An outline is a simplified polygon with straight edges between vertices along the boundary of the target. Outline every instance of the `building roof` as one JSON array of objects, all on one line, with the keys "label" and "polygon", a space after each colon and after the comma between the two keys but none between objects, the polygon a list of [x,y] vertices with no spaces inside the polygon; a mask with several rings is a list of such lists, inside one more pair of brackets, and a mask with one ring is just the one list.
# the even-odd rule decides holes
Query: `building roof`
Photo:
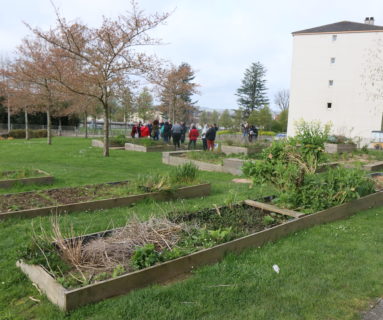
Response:
[{"label": "building roof", "polygon": [[296,35],[301,34],[324,33],[338,33],[359,32],[368,32],[383,31],[383,26],[379,26],[370,24],[363,23],[359,23],[348,21],[342,21],[336,23],[330,24],[294,32],[291,34]]}]

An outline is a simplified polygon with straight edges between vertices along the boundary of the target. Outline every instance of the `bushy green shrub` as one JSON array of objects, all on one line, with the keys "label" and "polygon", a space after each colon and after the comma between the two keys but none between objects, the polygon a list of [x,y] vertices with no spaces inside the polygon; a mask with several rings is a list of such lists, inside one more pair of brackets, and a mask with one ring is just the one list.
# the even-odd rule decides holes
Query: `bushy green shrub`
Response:
[{"label": "bushy green shrub", "polygon": [[343,168],[330,169],[321,175],[316,173],[319,164],[324,158],[324,144],[328,139],[329,126],[322,127],[319,123],[313,123],[299,122],[297,128],[297,136],[286,140],[274,141],[270,147],[265,149],[262,154],[262,161],[256,161],[246,162],[243,167],[243,172],[247,175],[253,177],[254,184],[272,184],[278,192],[278,197],[276,201],[281,206],[307,212],[312,212],[325,209],[368,194],[374,191],[373,181],[365,177],[364,171],[356,169],[352,170]]},{"label": "bushy green shrub", "polygon": [[240,134],[242,133],[236,130],[219,130],[218,132],[217,130],[217,135],[233,134]]},{"label": "bushy green shrub", "polygon": [[327,141],[328,143],[341,144],[355,144],[355,142],[350,138],[345,137],[347,136],[341,135],[332,135],[328,137]]},{"label": "bushy green shrub", "polygon": [[[14,129],[16,130],[12,130],[7,134],[2,136],[5,138],[8,137],[11,137],[15,139],[24,139],[25,137],[25,130],[23,129]],[[39,129],[41,130],[28,130],[30,139],[31,138],[43,138],[47,137],[47,130],[43,129]]]},{"label": "bushy green shrub", "polygon": [[325,172],[320,174],[310,174],[305,176],[304,182],[301,188],[293,188],[288,191],[281,193],[276,201],[280,205],[287,208],[292,208],[309,213],[318,211],[350,201],[374,192],[374,182],[366,176],[363,170],[339,167],[337,168],[332,168]]},{"label": "bushy green shrub", "polygon": [[127,137],[126,139],[125,135],[117,135],[119,136],[112,137],[110,140],[110,145],[113,146],[119,147],[123,147],[127,141]]},{"label": "bushy green shrub", "polygon": [[270,131],[264,131],[260,130],[258,133],[259,136],[275,136],[276,134],[276,132]]}]

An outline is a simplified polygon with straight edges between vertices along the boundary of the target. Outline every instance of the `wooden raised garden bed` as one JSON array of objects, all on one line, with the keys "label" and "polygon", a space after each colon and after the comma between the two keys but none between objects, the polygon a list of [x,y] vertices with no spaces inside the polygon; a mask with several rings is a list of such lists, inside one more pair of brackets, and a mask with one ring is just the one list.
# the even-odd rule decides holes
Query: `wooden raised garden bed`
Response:
[{"label": "wooden raised garden bed", "polygon": [[[92,147],[96,147],[103,148],[104,146],[104,142],[100,140],[94,139],[92,141]],[[110,149],[119,150],[123,150],[126,148],[123,146],[115,146],[111,145],[110,148]]]},{"label": "wooden raised garden bed", "polygon": [[325,143],[325,152],[328,153],[336,153],[351,152],[356,150],[356,144],[348,143],[350,144],[339,144],[329,143]]},{"label": "wooden raised garden bed", "polygon": [[139,145],[141,144],[126,143],[125,146],[125,150],[131,151],[146,152],[161,152],[174,150],[174,146],[168,145],[164,144],[166,145],[149,146]]},{"label": "wooden raised garden bed", "polygon": [[[86,201],[81,201],[81,196],[79,197],[80,201],[71,203],[71,200],[65,199],[65,204],[54,205],[43,197],[33,192],[14,194],[1,195],[0,197],[8,198],[16,196],[22,196],[29,203],[27,196],[32,196],[33,200],[39,200],[44,207],[33,208],[4,212],[0,212],[0,220],[1,220],[13,217],[32,218],[38,216],[43,216],[53,214],[63,214],[80,211],[106,209],[130,205],[144,199],[153,199],[159,201],[165,201],[183,198],[189,198],[206,196],[210,194],[211,186],[209,183],[195,185],[182,187],[172,190],[166,190],[155,192],[124,196],[98,200]],[[66,191],[71,189],[69,188],[63,188],[59,189],[43,190],[50,196],[49,192],[56,191],[64,197]],[[96,185],[95,186],[113,185],[125,183],[129,183],[126,181],[124,182],[115,182],[106,184]]]},{"label": "wooden raised garden bed", "polygon": [[[282,209],[266,204],[248,200],[243,205],[258,208],[258,210],[276,213],[290,217],[288,221],[284,220],[279,224],[251,234],[172,260],[155,265],[141,270],[118,276],[109,280],[105,280],[76,289],[66,289],[53,278],[48,272],[38,265],[29,265],[20,260],[17,265],[47,296],[50,301],[57,305],[63,310],[72,310],[86,304],[127,293],[133,290],[157,283],[163,283],[192,271],[197,267],[215,263],[223,259],[226,254],[231,252],[238,253],[248,248],[257,248],[269,242],[275,241],[292,233],[318,225],[346,218],[358,212],[383,205],[383,193],[378,192],[356,200],[309,215],[304,215],[298,212]],[[111,230],[81,237],[103,237],[108,235]]]},{"label": "wooden raised garden bed", "polygon": [[8,179],[7,176],[12,176],[14,173],[16,176],[18,171],[6,171],[2,172],[2,177],[0,177],[0,179],[3,177],[6,179],[0,181],[0,188],[10,188],[16,185],[34,185],[36,184],[41,185],[45,185],[52,184],[55,178],[46,172],[38,169],[34,170],[32,170],[31,175],[31,177],[19,178],[14,178]]},{"label": "wooden raised garden bed", "polygon": [[190,151],[175,151],[173,152],[164,152],[162,156],[162,162],[166,164],[175,166],[191,162],[196,165],[198,169],[206,171],[219,172],[230,173],[234,175],[241,175],[242,173],[241,167],[245,161],[240,159],[234,158],[227,158],[223,159],[223,165],[217,164],[201,161],[189,159],[181,156]]},{"label": "wooden raised garden bed", "polygon": [[248,154],[258,153],[262,151],[265,147],[266,146],[254,145],[255,146],[250,145],[247,147],[224,145],[226,144],[221,144],[221,151],[226,154],[233,154],[242,153],[247,155]]}]

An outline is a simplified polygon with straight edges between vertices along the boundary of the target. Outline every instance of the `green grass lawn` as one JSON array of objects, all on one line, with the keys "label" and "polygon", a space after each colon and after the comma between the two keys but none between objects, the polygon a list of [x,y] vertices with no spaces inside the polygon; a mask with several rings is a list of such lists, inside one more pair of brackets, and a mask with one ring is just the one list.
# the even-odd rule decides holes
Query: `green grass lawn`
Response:
[{"label": "green grass lawn", "polygon": [[[34,288],[31,282],[14,266],[21,248],[29,241],[32,230],[41,227],[50,228],[50,217],[42,217],[31,219],[11,219],[0,222],[0,319],[228,319],[359,319],[360,311],[368,308],[369,303],[383,294],[383,232],[383,209],[374,209],[357,214],[350,219],[309,229],[258,249],[249,250],[239,255],[229,255],[220,263],[198,269],[188,279],[163,286],[154,286],[81,308],[68,314],[61,312]],[[56,138],[51,146],[46,145],[45,140],[38,139],[27,142],[20,140],[0,141],[0,170],[10,170],[27,167],[39,168],[54,175],[56,179],[54,186],[20,187],[0,191],[4,193],[132,179],[139,174],[151,172],[167,172],[170,167],[161,164],[161,153],[145,153],[111,150],[111,158],[102,158],[102,149],[90,147],[90,140],[79,138]],[[193,210],[222,204],[233,199],[257,198],[271,192],[232,183],[233,176],[229,174],[202,172],[200,178],[213,182],[212,195],[204,198],[184,200],[168,203],[142,202],[133,207],[70,214],[61,218],[62,225],[68,228],[72,224],[77,234],[99,231],[123,225],[133,213],[143,217],[162,214],[176,209]],[[277,275],[272,268],[276,263],[281,271]],[[29,297],[42,300],[34,303]]]}]

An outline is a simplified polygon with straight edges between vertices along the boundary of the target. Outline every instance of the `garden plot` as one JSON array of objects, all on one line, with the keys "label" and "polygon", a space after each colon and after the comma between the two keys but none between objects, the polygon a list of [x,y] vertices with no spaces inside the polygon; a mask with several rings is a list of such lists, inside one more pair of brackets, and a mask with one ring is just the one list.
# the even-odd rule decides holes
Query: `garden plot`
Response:
[{"label": "garden plot", "polygon": [[233,154],[228,156],[223,153],[219,152],[201,151],[176,151],[172,152],[163,152],[162,162],[169,165],[178,165],[188,163],[192,163],[197,166],[200,170],[217,172],[221,172],[230,173],[236,175],[241,175],[242,173],[241,168],[244,162],[244,159],[235,158]]},{"label": "garden plot", "polygon": [[210,194],[210,183],[200,183],[197,177],[197,168],[187,165],[178,167],[168,175],[159,175],[161,174],[141,176],[133,181],[129,181],[115,182],[77,187],[63,188],[11,194],[0,195],[0,220],[12,217],[31,217],[61,213],[68,213],[76,211],[105,209],[129,205],[141,200],[148,198],[158,200],[170,200],[180,198],[202,197]]},{"label": "garden plot", "polygon": [[361,168],[367,171],[378,171],[383,170],[383,161],[381,160],[383,157],[383,151],[357,151],[355,152],[346,153],[340,154],[327,154],[326,158],[334,164],[341,165],[348,168]]},{"label": "garden plot", "polygon": [[[121,228],[83,236],[64,239],[57,221],[53,223],[54,237],[43,242],[41,236],[39,245],[28,249],[17,263],[18,267],[47,295],[50,300],[64,310],[71,310],[83,305],[126,293],[132,290],[156,283],[163,283],[192,271],[195,267],[218,262],[229,252],[237,253],[247,248],[260,246],[268,242],[277,240],[289,234],[317,225],[346,218],[359,211],[383,205],[383,193],[379,192],[350,202],[309,215],[303,215],[298,212],[277,208],[271,205],[247,200],[240,204],[206,210],[195,213],[174,213],[162,218],[155,218],[142,222],[136,219]],[[40,253],[40,258],[36,258],[37,246],[45,251],[44,255]],[[51,260],[49,265],[43,256],[49,256]],[[34,265],[28,263],[32,258]],[[48,241],[54,239],[54,244]]]},{"label": "garden plot", "polygon": [[0,188],[10,188],[16,185],[32,185],[37,184],[42,185],[53,184],[54,177],[44,171],[37,169],[20,169],[22,170],[4,171],[0,171]]},{"label": "garden plot", "polygon": [[[96,147],[103,148],[104,146],[104,142],[101,140],[93,139],[92,142],[92,147]],[[110,149],[119,150],[123,150],[125,149],[124,146],[120,146],[119,144],[111,144],[111,145]]]},{"label": "garden plot", "polygon": [[248,155],[262,152],[265,148],[269,146],[271,144],[267,141],[258,141],[251,143],[240,143],[230,140],[225,140],[220,144],[220,148],[221,152],[227,155],[232,154],[243,154]]}]

